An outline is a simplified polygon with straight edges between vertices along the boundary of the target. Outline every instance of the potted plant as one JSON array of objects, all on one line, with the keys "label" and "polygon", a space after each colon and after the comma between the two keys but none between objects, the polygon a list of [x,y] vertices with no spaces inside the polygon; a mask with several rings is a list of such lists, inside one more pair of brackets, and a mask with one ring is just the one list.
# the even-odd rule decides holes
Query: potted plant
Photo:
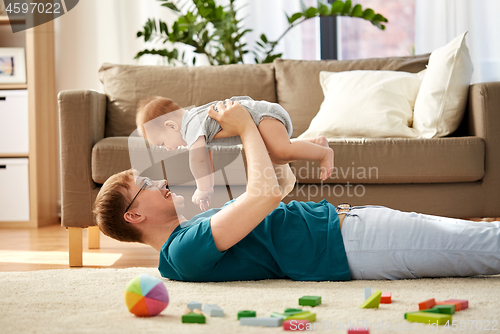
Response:
[{"label": "potted plant", "polygon": [[[215,0],[158,0],[164,6],[176,13],[179,18],[169,27],[163,20],[151,18],[147,20],[141,31],[137,31],[137,38],[143,38],[147,42],[159,41],[172,43],[174,48],[170,50],[166,49],[146,49],[137,53],[135,60],[146,54],[158,55],[166,58],[169,64],[177,65],[178,64],[187,65],[184,51],[181,55],[175,45],[179,43],[192,46],[195,53],[206,55],[211,65],[219,65],[244,63],[243,56],[252,51],[256,63],[269,63],[283,55],[279,53],[275,53],[274,49],[287,32],[304,21],[315,17],[338,16],[345,16],[364,19],[369,21],[379,29],[384,30],[387,19],[370,8],[363,9],[359,4],[353,5],[351,0],[337,0],[330,4],[325,1],[318,1],[317,7],[308,7],[302,2],[302,10],[289,16],[285,13],[289,26],[276,40],[270,40],[263,32],[253,49],[249,50],[243,38],[252,29],[245,29],[242,25],[242,19],[236,19],[237,11],[234,4],[239,0],[230,0],[227,6],[216,5]],[[196,63],[196,57],[193,57],[192,64]]]}]

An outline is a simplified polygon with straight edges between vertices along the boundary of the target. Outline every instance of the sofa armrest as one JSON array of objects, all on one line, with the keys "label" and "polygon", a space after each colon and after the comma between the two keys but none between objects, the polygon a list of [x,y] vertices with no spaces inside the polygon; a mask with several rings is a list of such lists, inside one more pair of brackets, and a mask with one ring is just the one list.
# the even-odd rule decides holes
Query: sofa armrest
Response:
[{"label": "sofa armrest", "polygon": [[500,82],[490,82],[486,83],[480,83],[472,85],[469,90],[469,97],[467,115],[467,129],[469,135],[481,137],[485,142],[485,174],[483,181],[485,201],[492,201],[496,202],[496,206],[500,205],[498,198],[500,198],[500,174],[498,174],[498,167],[500,164]]},{"label": "sofa armrest", "polygon": [[62,203],[61,207],[62,215],[61,224],[67,227],[85,227],[95,225],[91,210],[94,200],[93,190],[98,186],[92,181],[91,162],[92,147],[100,140],[104,138],[106,107],[106,95],[92,90],[66,90],[58,93],[61,173],[62,195]]}]

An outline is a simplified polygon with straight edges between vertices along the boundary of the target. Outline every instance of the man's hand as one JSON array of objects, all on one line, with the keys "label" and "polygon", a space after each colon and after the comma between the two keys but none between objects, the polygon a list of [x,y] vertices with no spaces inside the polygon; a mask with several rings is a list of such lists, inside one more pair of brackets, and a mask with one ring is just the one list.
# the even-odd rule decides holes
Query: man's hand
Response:
[{"label": "man's hand", "polygon": [[240,135],[244,130],[250,126],[256,126],[250,114],[246,108],[241,105],[238,101],[234,101],[227,99],[224,106],[224,102],[217,102],[217,112],[212,104],[208,111],[208,115],[215,120],[221,125],[222,129],[223,130],[218,133],[224,137],[228,137]]},{"label": "man's hand", "polygon": [[207,210],[211,203],[211,199],[214,192],[213,188],[210,189],[206,191],[204,191],[197,189],[193,195],[192,198],[192,202],[197,205],[199,206],[202,211],[206,211]]}]

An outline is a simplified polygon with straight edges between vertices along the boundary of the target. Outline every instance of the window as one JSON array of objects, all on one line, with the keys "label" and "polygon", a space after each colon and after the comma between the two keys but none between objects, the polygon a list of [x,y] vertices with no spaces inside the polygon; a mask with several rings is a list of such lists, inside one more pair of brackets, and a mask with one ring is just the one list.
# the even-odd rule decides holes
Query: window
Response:
[{"label": "window", "polygon": [[385,16],[389,21],[384,31],[377,28],[368,21],[356,18],[344,17],[338,17],[329,21],[321,23],[321,49],[322,59],[354,59],[380,57],[407,56],[414,54],[415,4],[415,0],[354,0],[353,4],[360,4],[365,8],[372,8],[376,12]]}]

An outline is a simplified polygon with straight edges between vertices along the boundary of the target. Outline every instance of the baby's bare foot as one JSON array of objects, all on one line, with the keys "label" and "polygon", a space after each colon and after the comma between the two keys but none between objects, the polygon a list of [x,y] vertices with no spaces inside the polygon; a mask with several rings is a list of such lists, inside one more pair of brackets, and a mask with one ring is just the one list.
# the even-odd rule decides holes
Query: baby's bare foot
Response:
[{"label": "baby's bare foot", "polygon": [[320,171],[321,169],[320,179],[324,181],[325,180],[332,174],[334,166],[334,153],[332,149],[330,148],[324,148],[327,150],[325,155],[321,161],[320,162]]},{"label": "baby's bare foot", "polygon": [[314,139],[314,143],[321,146],[328,148],[329,148],[329,146],[327,138],[324,136],[318,136],[318,137]]}]

